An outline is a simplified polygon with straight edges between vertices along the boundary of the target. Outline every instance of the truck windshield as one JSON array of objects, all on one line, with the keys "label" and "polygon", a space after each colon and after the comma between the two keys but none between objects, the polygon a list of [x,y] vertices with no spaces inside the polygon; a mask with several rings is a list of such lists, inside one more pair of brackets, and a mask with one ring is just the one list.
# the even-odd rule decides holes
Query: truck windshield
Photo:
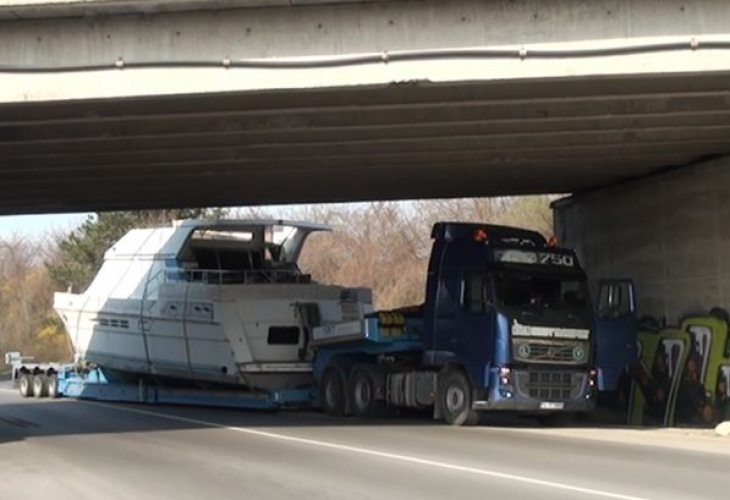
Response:
[{"label": "truck windshield", "polygon": [[573,315],[581,319],[587,319],[587,315],[590,309],[589,297],[585,280],[572,276],[510,272],[495,274],[495,287],[497,304],[503,308],[516,309],[534,314],[539,312]]}]

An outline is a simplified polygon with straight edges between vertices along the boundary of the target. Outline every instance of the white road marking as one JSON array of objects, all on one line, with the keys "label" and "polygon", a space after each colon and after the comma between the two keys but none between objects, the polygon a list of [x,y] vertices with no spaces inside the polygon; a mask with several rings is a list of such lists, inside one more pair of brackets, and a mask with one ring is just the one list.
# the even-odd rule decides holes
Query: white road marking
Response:
[{"label": "white road marking", "polygon": [[241,427],[229,426],[209,421],[202,420],[167,414],[162,412],[150,411],[98,402],[81,401],[85,404],[100,406],[117,410],[208,427],[232,431],[265,438],[330,449],[431,467],[461,472],[561,490],[599,497],[620,500],[649,500],[645,497],[642,497],[577,486],[480,468],[457,465],[445,462],[420,458],[415,456],[399,454],[311,439]]},{"label": "white road marking", "polygon": [[532,435],[538,435],[546,437],[604,443],[619,443],[624,446],[639,448],[657,448],[671,450],[688,451],[726,456],[730,455],[730,449],[724,441],[717,439],[710,429],[703,435],[701,429],[693,430],[694,434],[680,434],[678,428],[622,428],[578,427],[535,428],[527,427],[504,427],[500,429],[492,427],[477,427],[475,431],[490,433],[503,431]]}]

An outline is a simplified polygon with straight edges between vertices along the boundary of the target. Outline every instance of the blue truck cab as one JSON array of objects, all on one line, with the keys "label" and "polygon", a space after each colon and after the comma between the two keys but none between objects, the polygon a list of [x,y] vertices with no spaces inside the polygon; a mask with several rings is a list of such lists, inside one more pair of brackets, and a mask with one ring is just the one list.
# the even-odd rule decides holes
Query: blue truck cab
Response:
[{"label": "blue truck cab", "polygon": [[539,233],[523,229],[483,224],[437,223],[432,230],[434,243],[429,264],[424,312],[423,362],[434,367],[458,367],[467,375],[472,391],[471,399],[474,409],[545,410],[587,411],[594,407],[594,374],[593,318],[586,277],[573,251],[552,245]]},{"label": "blue truck cab", "polygon": [[[333,416],[351,413],[365,417],[377,406],[433,407],[435,417],[457,425],[475,422],[481,410],[522,410],[547,415],[560,411],[589,411],[595,407],[596,391],[594,317],[585,274],[572,250],[559,248],[535,231],[487,224],[439,222],[432,229],[433,245],[428,268],[425,302],[421,306],[377,314],[365,320],[362,327],[344,326],[340,336],[334,329],[315,331],[315,346],[320,343],[315,360],[315,378],[318,382],[321,407]],[[402,328],[393,335],[392,317],[401,318]]]}]

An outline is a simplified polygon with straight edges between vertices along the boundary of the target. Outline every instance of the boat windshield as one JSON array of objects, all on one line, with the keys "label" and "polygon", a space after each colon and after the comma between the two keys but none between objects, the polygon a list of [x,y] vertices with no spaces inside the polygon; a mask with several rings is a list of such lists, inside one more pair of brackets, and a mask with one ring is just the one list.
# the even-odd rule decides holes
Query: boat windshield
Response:
[{"label": "boat windshield", "polygon": [[244,230],[224,228],[201,228],[193,231],[187,244],[180,254],[179,265],[183,270],[185,280],[221,284],[260,283],[287,283],[309,281],[309,276],[302,275],[296,263],[287,261],[284,255],[284,243],[296,232],[297,228],[286,226],[259,226]]}]

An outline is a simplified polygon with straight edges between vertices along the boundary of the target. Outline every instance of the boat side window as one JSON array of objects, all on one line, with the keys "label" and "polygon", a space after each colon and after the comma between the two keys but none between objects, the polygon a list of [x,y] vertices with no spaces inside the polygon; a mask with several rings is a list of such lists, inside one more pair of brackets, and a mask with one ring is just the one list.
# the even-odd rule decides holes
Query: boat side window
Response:
[{"label": "boat side window", "polygon": [[299,344],[300,336],[300,328],[296,326],[271,326],[268,331],[267,343],[271,345],[295,345]]}]

